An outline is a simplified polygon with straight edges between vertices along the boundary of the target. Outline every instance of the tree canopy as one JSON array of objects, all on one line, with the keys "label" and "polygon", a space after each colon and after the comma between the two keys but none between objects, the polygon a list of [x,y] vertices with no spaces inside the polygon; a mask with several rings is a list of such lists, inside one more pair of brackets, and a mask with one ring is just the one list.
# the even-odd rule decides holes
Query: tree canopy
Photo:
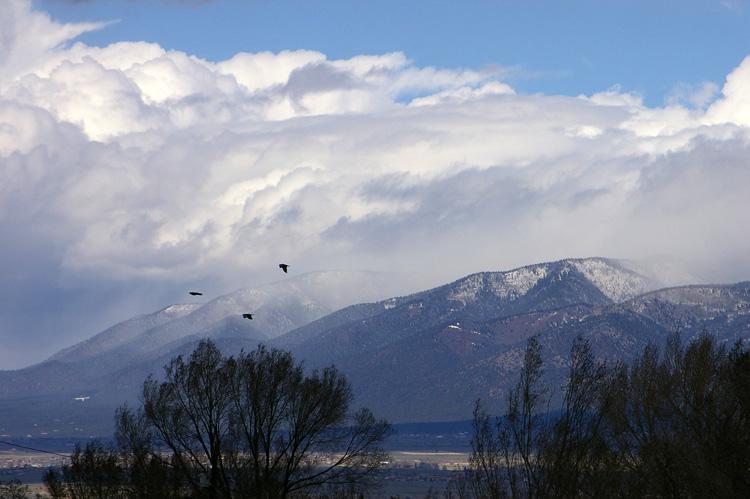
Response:
[{"label": "tree canopy", "polygon": [[492,418],[478,401],[474,416],[474,432],[470,468],[448,487],[445,496],[476,499],[582,497],[659,498],[750,497],[750,352],[740,341],[729,350],[706,332],[686,345],[677,331],[669,336],[663,351],[652,343],[631,365],[621,362],[611,366],[595,361],[588,340],[578,337],[570,351],[568,376],[560,410],[550,411],[551,395],[544,383],[541,347],[536,337],[529,340],[519,381],[508,397],[508,410],[504,416]]},{"label": "tree canopy", "polygon": [[[334,366],[308,372],[287,352],[262,346],[251,352],[225,358],[213,342],[205,339],[188,358],[176,357],[166,366],[163,381],[150,376],[144,383],[140,398],[141,406],[135,410],[124,404],[116,413],[116,448],[90,447],[77,449],[78,457],[58,475],[51,471],[44,480],[55,497],[101,497],[95,492],[77,490],[80,484],[101,484],[116,487],[103,497],[189,497],[278,499],[321,496],[331,489],[345,489],[354,493],[365,492],[373,483],[373,478],[387,457],[381,445],[393,432],[386,420],[375,418],[368,409],[352,410],[354,398],[351,386]],[[100,465],[84,467],[78,476],[71,474],[96,457]]]}]

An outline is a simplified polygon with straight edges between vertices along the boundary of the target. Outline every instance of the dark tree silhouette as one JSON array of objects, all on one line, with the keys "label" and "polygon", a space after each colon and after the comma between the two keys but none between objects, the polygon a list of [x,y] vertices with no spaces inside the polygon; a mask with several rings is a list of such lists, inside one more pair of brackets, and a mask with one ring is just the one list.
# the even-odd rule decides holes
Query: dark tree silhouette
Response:
[{"label": "dark tree silhouette", "polygon": [[381,445],[393,432],[387,421],[377,419],[366,409],[350,410],[354,399],[349,382],[333,367],[309,373],[286,352],[261,346],[249,353],[241,352],[238,357],[225,357],[209,339],[201,342],[188,359],[176,357],[166,366],[163,381],[150,376],[144,383],[137,411],[123,404],[115,413],[115,445],[105,446],[97,441],[89,442],[83,450],[79,444],[68,465],[49,469],[44,476],[45,486],[52,497],[62,499],[115,498],[168,499],[180,497],[274,499],[341,497],[363,497],[375,483],[378,470],[388,458]]},{"label": "dark tree silhouette", "polygon": [[157,381],[150,376],[144,384],[141,397],[145,422],[153,428],[157,441],[170,451],[174,468],[187,482],[193,490],[200,491],[208,476],[208,497],[230,497],[231,488],[228,472],[225,467],[225,451],[231,448],[231,413],[232,405],[224,359],[221,353],[211,341],[202,341],[186,362],[182,356],[174,358],[165,368],[165,381]]},{"label": "dark tree silhouette", "polygon": [[13,479],[6,482],[0,480],[0,498],[5,499],[25,499],[30,497],[30,489],[28,485],[24,484],[19,479]]},{"label": "dark tree silhouette", "polygon": [[170,464],[193,493],[203,492],[208,497],[292,498],[333,486],[345,486],[363,491],[373,484],[372,480],[387,455],[380,446],[392,432],[389,423],[376,419],[366,408],[352,413],[353,393],[345,377],[332,367],[308,373],[286,352],[261,346],[251,353],[242,353],[237,357],[223,357],[211,340],[202,341],[187,361],[177,356],[166,368],[165,381],[156,381],[152,376],[145,382],[141,398],[144,410],[137,416],[123,408],[122,414],[129,413],[128,425],[145,424],[139,435],[150,429],[157,447],[168,449],[171,455]]},{"label": "dark tree silhouette", "polygon": [[747,400],[750,396],[750,353],[739,343],[729,352],[706,332],[685,346],[677,331],[668,338],[662,356],[655,345],[649,345],[631,367],[621,366],[611,385],[610,405],[605,410],[612,451],[627,481],[626,486],[630,497],[646,496],[695,498],[704,497],[750,497],[750,414]]},{"label": "dark tree silhouette", "polygon": [[51,468],[46,471],[43,477],[43,481],[48,491],[53,498],[88,499],[102,499],[111,498],[115,499],[128,497],[123,487],[124,473],[118,455],[113,448],[106,446],[97,439],[86,444],[85,449],[78,443],[70,459],[70,464],[64,466],[60,469]]},{"label": "dark tree silhouette", "polygon": [[507,412],[504,417],[492,418],[478,402],[474,415],[474,432],[470,469],[450,485],[445,495],[465,499],[585,497],[656,498],[750,497],[750,351],[740,342],[729,350],[706,332],[685,345],[677,331],[668,337],[662,354],[656,345],[651,345],[629,366],[621,362],[611,368],[594,360],[589,343],[581,337],[575,340],[569,359],[570,368],[561,405],[550,407],[551,398],[543,383],[543,365],[539,343],[534,337],[528,343],[519,382],[509,394]]},{"label": "dark tree silhouette", "polygon": [[232,466],[240,474],[238,482],[249,489],[251,496],[261,497],[263,491],[272,491],[272,496],[286,497],[294,492],[327,484],[365,484],[386,457],[378,446],[390,433],[390,426],[383,421],[377,421],[366,408],[351,415],[349,409],[354,397],[350,386],[344,377],[333,367],[305,375],[300,364],[296,364],[290,353],[277,350],[268,350],[262,346],[253,352],[228,361],[229,376],[236,426],[236,442],[242,451]]},{"label": "dark tree silhouette", "polygon": [[170,461],[165,460],[157,448],[157,437],[153,428],[144,416],[141,408],[137,411],[133,411],[126,403],[116,411],[115,420],[116,431],[115,436],[123,467],[127,470],[125,487],[129,493],[129,497],[148,499],[167,499],[180,497],[186,490],[185,482],[175,470]]}]

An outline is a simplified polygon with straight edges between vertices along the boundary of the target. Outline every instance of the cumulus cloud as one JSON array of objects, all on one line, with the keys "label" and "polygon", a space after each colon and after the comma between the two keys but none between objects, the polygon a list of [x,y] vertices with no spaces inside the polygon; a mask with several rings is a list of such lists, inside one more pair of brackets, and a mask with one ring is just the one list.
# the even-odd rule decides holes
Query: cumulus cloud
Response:
[{"label": "cumulus cloud", "polygon": [[667,104],[675,106],[686,106],[700,109],[704,109],[714,101],[719,88],[717,84],[713,82],[704,82],[699,85],[678,84],[666,98]]},{"label": "cumulus cloud", "polygon": [[[70,43],[79,34],[103,24],[62,25],[33,10],[27,0],[10,0],[3,4],[0,94],[0,225],[5,243],[0,248],[0,270],[6,278],[0,312],[1,365],[15,367],[98,332],[98,328],[183,298],[185,287],[196,284],[224,292],[274,279],[277,259],[289,260],[301,271],[331,268],[414,269],[432,273],[436,284],[479,270],[496,270],[565,257],[605,256],[635,258],[667,253],[683,258],[708,280],[750,279],[745,252],[750,240],[746,227],[750,109],[750,58],[742,62],[717,93],[709,86],[671,101],[666,108],[647,108],[639,97],[614,87],[591,96],[570,97],[518,94],[503,81],[502,67],[478,71],[417,67],[402,53],[392,53],[332,61],[320,52],[241,53],[225,61],[209,61],[144,42],[117,43],[103,48]],[[33,331],[34,342],[22,341],[22,331]]]},{"label": "cumulus cloud", "polygon": [[704,118],[705,123],[710,124],[731,123],[746,126],[750,126],[750,58],[746,58],[742,63],[727,76],[726,82],[721,91],[722,97],[709,107]]},{"label": "cumulus cloud", "polygon": [[41,59],[47,58],[52,53],[63,48],[64,44],[86,32],[104,28],[109,23],[80,23],[63,25],[52,21],[48,14],[31,10],[31,0],[6,0],[0,6],[0,83],[4,83],[23,73],[34,69]]}]

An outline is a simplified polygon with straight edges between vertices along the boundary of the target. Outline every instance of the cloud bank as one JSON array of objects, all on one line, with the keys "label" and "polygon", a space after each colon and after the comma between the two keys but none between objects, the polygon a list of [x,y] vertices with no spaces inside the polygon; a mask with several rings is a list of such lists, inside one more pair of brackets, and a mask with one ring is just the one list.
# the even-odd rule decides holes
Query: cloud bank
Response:
[{"label": "cloud bank", "polygon": [[145,42],[123,42],[100,48],[73,42],[78,35],[106,24],[58,24],[23,0],[8,0],[0,8],[0,138],[0,272],[4,277],[0,311],[0,368],[17,368],[91,335],[116,321],[182,299],[187,285],[201,285],[217,293],[272,280],[282,259],[305,271],[330,268],[411,269],[433,274],[435,283],[483,270],[501,270],[557,258],[597,256],[640,258],[663,254],[677,256],[708,281],[735,281],[750,278],[748,214],[750,175],[750,59],[743,60],[720,87],[707,84],[661,108],[647,108],[637,96],[611,89],[580,98],[516,94],[503,80],[502,67],[479,71],[415,67],[403,53],[364,55],[346,60],[330,60],[319,52],[240,53],[225,61],[208,61]]}]

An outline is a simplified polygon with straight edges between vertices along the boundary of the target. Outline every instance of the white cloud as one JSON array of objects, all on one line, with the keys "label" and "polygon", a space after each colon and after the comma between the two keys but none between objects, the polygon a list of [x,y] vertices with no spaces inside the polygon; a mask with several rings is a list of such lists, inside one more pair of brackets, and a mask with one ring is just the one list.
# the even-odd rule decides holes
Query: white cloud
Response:
[{"label": "white cloud", "polygon": [[110,23],[89,23],[67,24],[63,25],[52,21],[48,14],[31,10],[31,0],[4,0],[0,6],[0,83],[5,83],[22,74],[33,69],[37,64],[43,63],[44,59],[54,56],[54,52],[62,49],[65,43],[86,32],[103,28]]},{"label": "white cloud", "polygon": [[704,109],[715,100],[716,95],[719,90],[719,86],[713,82],[704,82],[699,85],[678,84],[667,97],[667,104],[677,106],[683,105],[699,109]]},{"label": "white cloud", "polygon": [[[91,324],[103,324],[154,308],[157,300],[180,300],[186,283],[208,283],[227,291],[273,278],[277,259],[290,260],[300,271],[334,267],[409,268],[435,273],[436,280],[455,278],[473,271],[506,269],[543,260],[597,255],[633,258],[666,253],[681,255],[710,277],[727,281],[750,278],[744,251],[750,241],[744,218],[750,206],[747,196],[750,63],[747,59],[728,77],[720,98],[708,105],[683,106],[680,99],[663,108],[647,108],[639,97],[613,88],[587,98],[516,94],[502,79],[502,69],[467,71],[416,67],[400,52],[331,61],[317,51],[241,54],[221,63],[208,61],[146,43],[119,43],[101,48],[64,44],[95,25],[59,25],[31,9],[28,1],[10,0],[0,18],[17,33],[4,38],[6,78],[0,81],[0,223],[4,241],[16,241],[0,250],[0,269],[18,292],[1,296],[0,336],[16,335],[19,328],[39,328],[48,353],[96,331],[84,328],[75,296],[86,296]],[[49,316],[35,317],[36,295],[62,300],[51,309],[78,321],[53,342]],[[33,36],[19,33],[33,25]]]},{"label": "white cloud", "polygon": [[462,86],[457,88],[453,88],[427,96],[413,99],[409,105],[413,106],[434,105],[451,101],[459,103],[464,102],[473,98],[489,95],[511,94],[515,93],[509,85],[495,81],[491,81],[478,88],[474,88],[469,86]]},{"label": "white cloud", "polygon": [[737,124],[745,126],[750,126],[750,57],[746,57],[739,66],[732,71],[727,77],[721,92],[723,97],[709,106],[705,117],[704,122],[708,124],[731,123]]}]

